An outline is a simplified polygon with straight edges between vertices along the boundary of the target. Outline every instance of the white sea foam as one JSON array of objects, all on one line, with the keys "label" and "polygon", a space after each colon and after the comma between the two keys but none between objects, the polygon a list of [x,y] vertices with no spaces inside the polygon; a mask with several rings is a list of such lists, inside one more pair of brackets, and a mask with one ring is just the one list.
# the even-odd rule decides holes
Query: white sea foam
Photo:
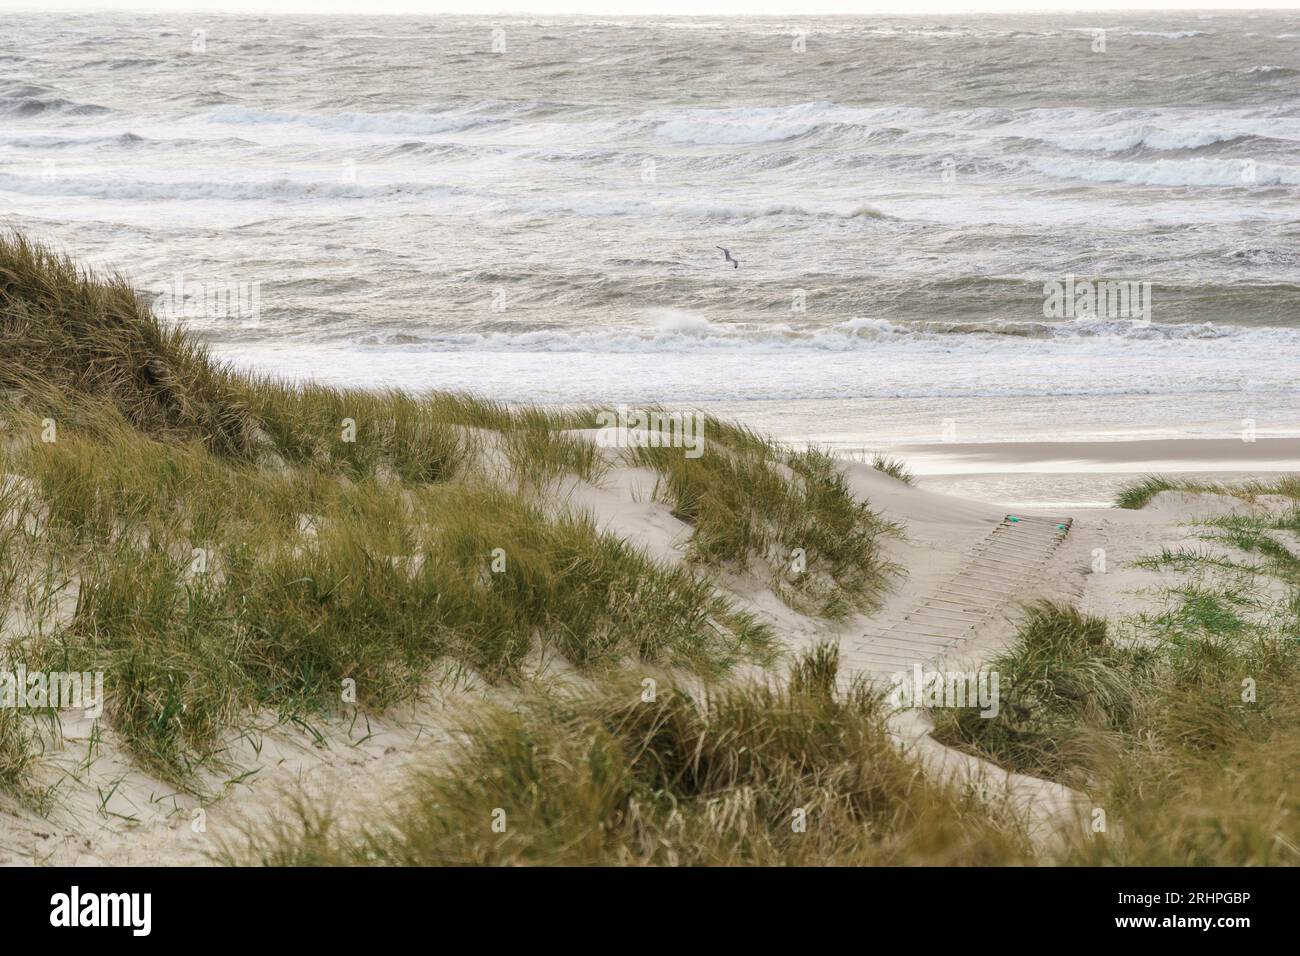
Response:
[{"label": "white sea foam", "polygon": [[[1226,350],[1215,340],[1168,341],[1124,354],[1114,340],[1090,339],[1034,341],[1013,338],[983,345],[881,341],[867,350],[682,350],[675,352],[568,350],[561,361],[549,350],[364,348],[319,345],[279,346],[227,344],[220,349],[220,356],[286,374],[351,385],[377,381],[410,387],[471,388],[506,401],[606,402],[626,397],[673,401],[798,401],[844,399],[989,399],[1088,396],[1123,398],[1136,421],[1158,416],[1175,423],[1188,407],[1201,408],[1215,395],[1226,395],[1225,408],[1238,419],[1256,407],[1264,419],[1296,404],[1292,374],[1265,344]],[[1144,408],[1141,395],[1184,395],[1172,406]]]},{"label": "white sea foam", "polygon": [[445,197],[452,193],[448,188],[432,183],[404,182],[365,185],[337,181],[309,180],[280,177],[234,181],[200,180],[151,181],[95,178],[96,170],[73,166],[66,168],[54,167],[47,176],[37,170],[28,175],[0,173],[0,191],[38,196],[77,196],[122,201],[184,201],[195,200],[264,201],[369,200],[399,197]]},{"label": "white sea foam", "polygon": [[1256,349],[1262,354],[1281,348],[1300,348],[1300,329],[1247,328],[1213,323],[1153,324],[1145,326],[1122,320],[1089,319],[1058,323],[1029,321],[923,322],[904,325],[862,316],[821,328],[795,328],[787,323],[734,323],[714,321],[701,314],[679,309],[656,308],[645,311],[646,324],[640,327],[589,329],[536,329],[519,332],[452,332],[418,337],[363,334],[353,342],[362,347],[396,348],[409,351],[637,353],[690,352],[873,352],[883,345],[904,349],[959,351],[982,354],[1025,347],[1018,343],[1039,341],[1092,343],[1089,348],[1113,348],[1118,356],[1141,342],[1197,343],[1229,339],[1233,349]]},{"label": "white sea foam", "polygon": [[1212,31],[1187,30],[1177,31],[1165,31],[1134,30],[1130,31],[1116,31],[1122,34],[1133,36],[1162,38],[1167,39],[1183,39],[1210,35]]},{"label": "white sea foam", "polygon": [[1042,141],[1069,151],[1121,152],[1143,147],[1157,151],[1193,150],[1218,143],[1231,141],[1245,135],[1233,130],[1205,130],[1173,131],[1147,125],[1097,132],[1060,135],[1042,134]]},{"label": "white sea foam", "polygon": [[1145,186],[1242,187],[1281,185],[1293,186],[1300,185],[1300,167],[1271,163],[1258,163],[1244,159],[1200,159],[1182,160],[1162,159],[1151,162],[1130,162],[1112,161],[1090,162],[1070,160],[1042,159],[1031,161],[1031,168],[1054,178]]},{"label": "white sea foam", "polygon": [[333,114],[293,113],[235,106],[217,106],[196,118],[206,123],[245,126],[299,126],[321,131],[344,134],[429,135],[457,132],[504,122],[503,118],[450,112],[418,113],[370,113],[344,112]]}]

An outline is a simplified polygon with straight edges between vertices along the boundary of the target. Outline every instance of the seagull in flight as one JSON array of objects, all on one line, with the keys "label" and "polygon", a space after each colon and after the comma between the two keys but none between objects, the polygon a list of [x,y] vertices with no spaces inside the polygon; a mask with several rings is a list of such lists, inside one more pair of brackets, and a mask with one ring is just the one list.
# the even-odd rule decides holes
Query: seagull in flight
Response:
[{"label": "seagull in flight", "polygon": [[724,252],[724,261],[732,263],[734,268],[739,268],[739,261],[733,257],[729,250],[720,246],[714,246]]}]

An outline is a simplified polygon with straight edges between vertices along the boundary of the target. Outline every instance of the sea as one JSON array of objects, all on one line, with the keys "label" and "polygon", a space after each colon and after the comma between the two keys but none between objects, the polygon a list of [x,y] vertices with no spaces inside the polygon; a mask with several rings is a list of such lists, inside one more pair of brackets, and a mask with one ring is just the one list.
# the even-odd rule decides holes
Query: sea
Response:
[{"label": "sea", "polygon": [[1186,438],[1300,434],[1300,12],[842,18],[344,17],[0,13],[0,224],[52,243],[98,270],[126,274],[167,320],[183,323],[221,359],[288,378],[351,386],[467,390],[504,402],[665,404],[708,408],[791,440],[863,448],[910,443]]}]

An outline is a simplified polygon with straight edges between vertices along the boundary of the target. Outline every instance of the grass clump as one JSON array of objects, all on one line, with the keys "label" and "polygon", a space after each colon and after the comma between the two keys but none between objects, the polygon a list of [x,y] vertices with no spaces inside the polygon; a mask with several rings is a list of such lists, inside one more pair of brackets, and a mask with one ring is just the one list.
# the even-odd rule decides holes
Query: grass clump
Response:
[{"label": "grass clump", "polygon": [[855,865],[873,863],[973,863],[1028,859],[1028,849],[1008,819],[968,793],[931,784],[889,738],[880,699],[860,684],[835,692],[835,651],[822,648],[799,662],[789,683],[715,687],[701,694],[669,682],[648,700],[641,683],[614,683],[591,693],[536,696],[517,709],[491,708],[468,725],[450,761],[415,773],[391,814],[359,831],[341,827],[325,807],[299,800],[296,818],[249,831],[241,845],[226,847],[225,862],[284,864],[449,865],[484,864],[639,865]]},{"label": "grass clump", "polygon": [[1293,586],[1281,601],[1254,581],[1262,573],[1288,580],[1275,568],[1238,565],[1213,554],[1184,551],[1167,560],[1151,559],[1152,565],[1192,573],[1193,577],[1166,591],[1167,606],[1160,612],[1137,615],[1116,627],[1061,605],[1044,604],[1031,608],[1013,646],[990,666],[1000,673],[1001,705],[997,717],[982,719],[974,708],[935,711],[937,739],[994,761],[1011,770],[1049,777],[1086,792],[1088,805],[1106,811],[1108,832],[1068,831],[1059,862],[1093,865],[1300,865],[1300,801],[1294,781],[1300,747],[1300,641],[1300,600]]},{"label": "grass clump", "polygon": [[1157,495],[1165,491],[1182,490],[1189,490],[1173,479],[1159,475],[1149,475],[1134,483],[1127,485],[1118,492],[1115,501],[1116,507],[1134,510],[1142,509]]},{"label": "grass clump", "polygon": [[244,455],[252,451],[254,424],[229,370],[215,362],[181,330],[165,328],[128,282],[120,276],[99,276],[78,267],[74,261],[12,232],[0,234],[0,390],[24,392],[34,396],[56,394],[63,401],[75,404],[109,403],[136,427],[152,435],[196,440],[221,453]]},{"label": "grass clump", "polygon": [[22,625],[18,615],[34,617],[48,608],[54,569],[47,567],[45,576],[39,584],[28,580],[26,573],[31,556],[32,493],[24,483],[0,469],[0,671],[3,675],[0,679],[0,789],[28,796],[28,774],[36,755],[39,737],[31,723],[14,708],[16,700],[4,699],[18,691],[9,679],[15,669],[14,655],[8,640],[9,635]]},{"label": "grass clump", "polygon": [[265,380],[250,380],[246,385],[249,404],[274,450],[292,465],[313,467],[357,479],[387,474],[406,482],[429,483],[450,480],[462,471],[473,448],[468,436],[452,423],[432,415],[429,401],[396,391],[371,391],[335,388],[316,384],[291,385]]},{"label": "grass clump", "polygon": [[1259,568],[1215,553],[1209,549],[1180,547],[1173,549],[1163,548],[1160,554],[1137,559],[1131,562],[1130,566],[1152,570],[1174,569],[1181,570],[1192,570],[1209,566],[1231,571],[1238,571],[1244,573],[1257,573]]},{"label": "grass clump", "polygon": [[1252,625],[1249,613],[1261,608],[1262,604],[1251,588],[1235,584],[1209,586],[1195,581],[1169,591],[1176,599],[1158,614],[1143,613],[1136,617],[1137,623],[1148,636],[1175,646],[1186,646],[1195,641],[1243,636]]},{"label": "grass clump", "polygon": [[567,474],[589,482],[598,482],[610,466],[594,442],[582,437],[549,428],[545,423],[525,423],[503,431],[503,449],[515,475],[521,483],[536,487],[545,485]]},{"label": "grass clump", "polygon": [[247,382],[249,403],[275,451],[293,465],[309,465],[357,478],[387,474],[403,481],[429,483],[463,476],[494,435],[517,483],[538,487],[569,473],[592,483],[599,480],[609,465],[593,442],[570,431],[592,425],[595,413],[588,410],[549,410],[525,407],[515,408],[469,395],[442,393],[414,396],[403,392],[336,388],[314,384],[290,385],[267,379],[254,379]]},{"label": "grass clump", "polygon": [[1000,699],[997,716],[984,718],[976,707],[935,710],[935,739],[993,760],[1009,769],[1068,782],[1076,776],[1100,736],[1132,728],[1143,704],[1141,678],[1150,666],[1150,656],[1146,651],[1121,649],[1110,638],[1105,620],[1081,614],[1071,606],[1043,602],[1029,608],[1012,649],[996,657],[986,668],[998,674]]},{"label": "grass clump", "polygon": [[695,527],[690,546],[692,559],[713,566],[759,558],[772,567],[772,585],[790,604],[830,617],[840,617],[852,610],[874,608],[888,586],[892,566],[881,556],[880,538],[899,530],[855,498],[832,457],[816,449],[791,454],[746,432],[727,433],[727,443],[711,443],[699,457],[689,457],[674,447],[637,447],[629,453],[634,463],[655,469],[662,476],[658,494],[672,505],[673,515]]},{"label": "grass clump", "polygon": [[28,724],[16,710],[6,708],[0,710],[0,790],[21,792],[26,788],[29,770],[34,759],[33,742],[34,737]]},{"label": "grass clump", "polygon": [[1149,475],[1122,488],[1115,498],[1116,507],[1131,509],[1142,509],[1157,495],[1166,491],[1177,491],[1196,494],[1216,494],[1234,497],[1251,503],[1261,497],[1272,496],[1300,500],[1300,477],[1287,476],[1274,480],[1250,480],[1231,484],[1216,482],[1203,482],[1157,475]]},{"label": "grass clump", "polygon": [[1227,545],[1242,551],[1260,556],[1263,560],[1264,569],[1271,575],[1294,585],[1300,584],[1300,557],[1271,532],[1282,531],[1294,534],[1300,531],[1300,510],[1292,509],[1283,515],[1255,516],[1234,516],[1207,522],[1214,532],[1206,536],[1208,540]]},{"label": "grass clump", "polygon": [[871,457],[870,463],[872,468],[910,486],[915,484],[915,477],[903,460],[876,451]]},{"label": "grass clump", "polygon": [[1293,603],[1239,628],[1221,626],[1225,608],[1233,606],[1230,598],[1207,601],[1208,586],[1187,600],[1193,607],[1175,616],[1169,639],[1156,644],[1156,666],[1144,689],[1147,698],[1143,719],[1112,748],[1092,760],[1090,795],[1122,829],[1109,839],[1074,839],[1064,860],[1091,865],[1300,865],[1300,800],[1294,783],[1300,748],[1300,695],[1295,690],[1300,671],[1300,650],[1294,638],[1300,621]]},{"label": "grass clump", "polygon": [[1300,508],[1293,507],[1281,513],[1264,512],[1266,513],[1235,514],[1215,516],[1204,519],[1202,523],[1213,528],[1225,528],[1233,530],[1279,530],[1300,532]]},{"label": "grass clump", "polygon": [[[345,678],[355,680],[360,703],[377,709],[414,696],[439,662],[469,667],[491,680],[514,679],[535,644],[559,654],[584,672],[636,660],[716,674],[740,659],[766,658],[772,635],[689,570],[661,565],[624,541],[600,532],[586,515],[550,515],[523,496],[489,484],[399,486],[370,480],[340,484],[309,472],[272,475],[230,465],[198,447],[165,445],[125,432],[117,450],[71,432],[54,445],[32,447],[24,459],[47,507],[50,543],[80,554],[80,590],[74,616],[65,626],[32,640],[33,652],[51,669],[104,670],[113,680],[111,719],[144,761],[183,777],[194,761],[213,754],[223,728],[266,706],[286,717],[331,710]],[[312,509],[306,533],[296,511]]]}]

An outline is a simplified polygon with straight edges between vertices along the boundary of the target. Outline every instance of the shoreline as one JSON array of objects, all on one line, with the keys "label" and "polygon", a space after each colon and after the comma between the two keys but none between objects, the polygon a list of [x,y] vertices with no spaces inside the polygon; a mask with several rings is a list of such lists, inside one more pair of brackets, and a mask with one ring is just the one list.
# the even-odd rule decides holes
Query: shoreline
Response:
[{"label": "shoreline", "polygon": [[[1300,438],[1262,437],[1251,441],[1209,438],[1150,439],[1044,442],[1040,441],[907,444],[892,446],[886,450],[913,461],[918,474],[956,474],[986,471],[1091,472],[1166,471],[1238,472],[1261,471],[1288,471],[1300,469]],[[991,464],[1000,466],[994,470],[982,466]]]},{"label": "shoreline", "polygon": [[[1193,406],[1189,394],[939,396],[714,400],[706,398],[662,401],[632,394],[609,404],[698,410],[745,425],[798,449],[816,446],[843,460],[869,461],[874,452],[900,459],[925,489],[986,504],[1032,508],[1110,508],[1119,489],[1150,474],[1168,474],[1210,482],[1247,480],[1300,471],[1300,434],[1287,426],[1296,419],[1287,401],[1274,395],[1266,412],[1255,407],[1258,397],[1245,389],[1236,395],[1218,392],[1200,396]],[[349,365],[300,377],[218,347],[217,356],[255,373],[268,374],[299,384],[317,383],[377,390],[377,382],[358,383]],[[433,368],[411,366],[412,355],[407,355],[393,385],[416,394],[465,387],[465,382],[429,382]],[[568,410],[587,406],[579,394],[526,397],[508,392],[500,399],[504,404]],[[469,387],[470,392],[496,397],[498,392],[492,380]],[[556,352],[532,356],[507,353],[511,359],[555,357]],[[963,440],[942,440],[945,424]],[[397,369],[382,360],[370,370],[392,372]],[[1252,440],[1242,440],[1246,421],[1256,429]],[[423,353],[426,361],[446,358],[438,353]]]},{"label": "shoreline", "polygon": [[[1300,438],[1259,438],[1253,442],[1228,439],[1184,439],[1111,441],[1003,442],[909,444],[884,447],[882,451],[903,461],[925,489],[972,500],[1026,508],[1067,507],[1097,509],[1113,508],[1114,497],[1122,488],[1150,474],[1166,474],[1204,482],[1229,482],[1278,476],[1300,470]],[[865,452],[855,449],[845,457],[862,457]]]},{"label": "shoreline", "polygon": [[[1259,437],[1300,435],[1300,396],[1287,380],[1254,381],[1245,366],[1218,368],[1194,390],[1170,374],[1154,379],[1135,370],[1117,376],[1112,369],[1114,356],[1030,353],[990,374],[986,368],[1004,342],[983,342],[973,350],[957,342],[896,347],[867,343],[853,351],[713,349],[697,340],[681,350],[643,352],[560,350],[467,349],[460,351],[404,351],[302,344],[293,348],[211,343],[213,357],[246,371],[273,374],[284,381],[342,387],[395,387],[419,394],[432,390],[471,391],[508,404],[578,407],[598,404],[702,409],[720,418],[737,420],[783,441],[810,441],[829,448],[939,442],[949,437],[964,442],[1210,438],[1239,439],[1244,421],[1253,421]],[[1141,344],[1142,361],[1190,371],[1187,354],[1161,351],[1168,343]],[[1203,363],[1211,360],[1205,341],[1194,341]]]}]

